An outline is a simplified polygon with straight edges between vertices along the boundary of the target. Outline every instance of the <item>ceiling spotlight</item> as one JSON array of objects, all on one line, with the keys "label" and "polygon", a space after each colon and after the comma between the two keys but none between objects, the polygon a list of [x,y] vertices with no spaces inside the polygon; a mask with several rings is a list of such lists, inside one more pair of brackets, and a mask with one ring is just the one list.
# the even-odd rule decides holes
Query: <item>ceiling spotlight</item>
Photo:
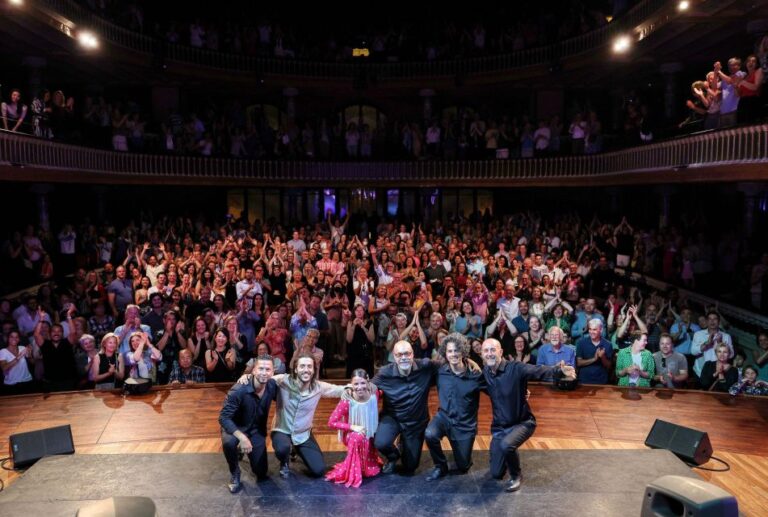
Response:
[{"label": "ceiling spotlight", "polygon": [[687,11],[690,6],[690,2],[687,0],[681,0],[678,4],[677,9],[680,11]]},{"label": "ceiling spotlight", "polygon": [[23,5],[23,0],[9,0],[9,3],[15,6],[19,6]]},{"label": "ceiling spotlight", "polygon": [[625,35],[617,37],[614,41],[613,46],[613,53],[624,53],[628,51],[631,45],[631,40],[629,36]]},{"label": "ceiling spotlight", "polygon": [[96,37],[92,32],[88,31],[79,31],[77,37],[78,40],[82,46],[88,49],[94,49],[98,47],[99,43]]}]

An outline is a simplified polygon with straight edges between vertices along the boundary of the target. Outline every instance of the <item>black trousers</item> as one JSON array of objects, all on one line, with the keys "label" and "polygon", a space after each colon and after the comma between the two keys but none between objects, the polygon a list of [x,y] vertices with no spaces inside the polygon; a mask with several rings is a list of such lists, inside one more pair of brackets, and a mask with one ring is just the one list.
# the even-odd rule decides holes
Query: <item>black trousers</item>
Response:
[{"label": "black trousers", "polygon": [[326,470],[323,453],[313,435],[310,434],[309,439],[303,443],[298,445],[293,445],[289,434],[273,431],[271,434],[273,448],[277,457],[281,464],[286,464],[289,460],[292,446],[296,449],[297,453],[308,469],[311,476],[316,477],[320,477],[324,475]]},{"label": "black trousers", "polygon": [[[391,462],[401,459],[404,471],[410,473],[416,470],[420,462],[422,446],[424,439],[426,425],[413,429],[405,430],[392,416],[386,415],[381,417],[374,439],[374,444],[377,450]],[[395,446],[395,441],[400,435],[400,447]]]},{"label": "black trousers", "polygon": [[518,451],[519,447],[533,435],[536,427],[536,422],[530,420],[493,433],[490,448],[490,472],[492,476],[497,479],[502,479],[508,470],[511,477],[516,477],[521,473],[520,460]]},{"label": "black trousers", "polygon": [[[247,455],[253,472],[259,480],[267,476],[268,466],[266,444],[266,437],[256,433],[248,436],[253,446],[252,451]],[[223,450],[231,474],[239,472],[238,449],[239,440],[233,435],[228,433],[222,429],[221,434]]]},{"label": "black trousers", "polygon": [[[448,462],[441,445],[441,439],[449,435],[451,427],[450,423],[439,412],[431,420],[426,428],[425,439],[432,459],[436,467],[440,468],[444,472],[448,470]],[[449,439],[458,471],[466,472],[472,466],[472,451],[475,437],[474,433],[471,437],[460,440]]]}]

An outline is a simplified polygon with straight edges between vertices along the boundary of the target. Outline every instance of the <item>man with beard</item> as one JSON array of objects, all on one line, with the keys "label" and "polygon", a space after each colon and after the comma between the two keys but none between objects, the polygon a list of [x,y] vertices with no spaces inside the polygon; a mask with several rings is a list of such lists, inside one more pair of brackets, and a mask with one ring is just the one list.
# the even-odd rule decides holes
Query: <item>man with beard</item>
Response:
[{"label": "man with beard", "polygon": [[[289,464],[292,447],[301,458],[312,477],[322,477],[326,469],[322,451],[312,433],[312,425],[315,411],[321,397],[340,398],[347,386],[335,385],[318,380],[319,368],[310,352],[303,351],[295,354],[291,362],[291,374],[274,375],[273,379],[277,386],[277,406],[272,426],[271,436],[273,449],[281,465],[280,476],[288,480],[292,475]],[[247,385],[251,380],[252,375],[243,375],[238,382]]]},{"label": "man with beard", "polygon": [[485,384],[482,373],[479,368],[468,359],[470,348],[467,338],[457,333],[450,333],[442,342],[438,350],[439,355],[447,362],[437,369],[437,385],[439,401],[439,409],[426,428],[425,439],[435,467],[426,478],[427,481],[434,481],[446,475],[448,471],[448,463],[441,446],[441,439],[447,436],[450,442],[458,472],[466,473],[472,465],[471,455],[477,428],[477,417],[479,405],[479,395]]},{"label": "man with beard", "polygon": [[266,478],[268,469],[266,445],[266,436],[267,420],[270,406],[277,393],[277,386],[273,378],[273,362],[271,356],[257,356],[254,372],[246,384],[236,384],[230,389],[219,417],[223,450],[231,475],[229,490],[233,494],[239,491],[241,487],[239,461],[239,452],[247,454],[253,472],[259,481]]},{"label": "man with beard", "polygon": [[[419,465],[425,433],[429,419],[428,404],[429,389],[434,381],[437,364],[427,359],[414,359],[414,352],[411,344],[407,341],[399,341],[394,344],[393,351],[395,362],[382,367],[371,382],[384,393],[384,404],[374,442],[375,447],[388,461],[381,470],[383,474],[393,474],[398,459],[402,460],[403,473],[410,476]],[[399,447],[394,444],[399,435],[400,443]]]},{"label": "man with beard", "polygon": [[570,379],[575,379],[575,369],[562,363],[555,366],[535,366],[519,362],[511,362],[503,359],[501,343],[494,339],[488,339],[483,342],[482,353],[484,364],[483,373],[493,408],[493,417],[491,427],[492,438],[490,448],[490,473],[496,479],[502,479],[508,469],[511,478],[504,489],[510,493],[520,489],[522,478],[518,449],[535,431],[536,421],[528,404],[526,394],[528,380],[550,380],[554,377],[564,376]]},{"label": "man with beard", "polygon": [[77,375],[74,350],[75,344],[69,339],[65,339],[63,328],[59,323],[51,326],[49,339],[44,338],[42,325],[46,324],[42,318],[43,310],[39,309],[41,316],[33,334],[33,356],[36,361],[42,359],[43,365],[43,373],[44,392],[68,391],[75,389]]}]

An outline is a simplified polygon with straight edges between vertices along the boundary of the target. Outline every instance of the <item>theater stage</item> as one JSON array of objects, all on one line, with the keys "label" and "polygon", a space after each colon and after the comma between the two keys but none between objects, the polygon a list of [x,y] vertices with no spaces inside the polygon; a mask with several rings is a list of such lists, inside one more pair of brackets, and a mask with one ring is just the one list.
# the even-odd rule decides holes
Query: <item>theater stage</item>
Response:
[{"label": "theater stage", "polygon": [[[622,516],[639,515],[646,485],[658,477],[667,474],[694,476],[688,467],[667,450],[562,450],[550,451],[524,450],[522,454],[524,484],[519,492],[510,494],[503,491],[503,483],[491,478],[488,472],[488,452],[480,451],[474,455],[475,465],[468,474],[448,476],[437,482],[425,482],[424,476],[431,466],[428,456],[424,455],[419,471],[412,477],[386,475],[366,480],[360,489],[349,489],[321,480],[307,478],[302,472],[300,461],[293,463],[295,478],[288,482],[277,475],[278,465],[273,456],[270,463],[270,479],[256,483],[245,461],[242,465],[244,489],[232,496],[226,489],[228,474],[223,457],[218,454],[157,454],[77,455],[46,458],[35,465],[0,497],[0,515],[53,516],[73,516],[81,505],[117,494],[146,496],[153,499],[161,517],[220,516],[284,516],[303,515],[328,516],[450,515],[471,516],[511,515],[532,516],[575,516],[579,515]],[[327,454],[328,463],[341,460],[343,453]]]},{"label": "theater stage", "polygon": [[[530,403],[538,421],[537,431],[523,448],[527,479],[525,493],[539,490],[535,476],[548,471],[535,466],[535,453],[580,449],[584,452],[620,452],[632,458],[647,451],[643,443],[655,419],[659,418],[709,433],[715,454],[731,463],[731,472],[718,473],[696,470],[688,472],[720,486],[738,497],[740,509],[747,516],[763,516],[768,505],[768,403],[765,398],[746,397],[735,399],[725,395],[694,391],[636,390],[607,386],[581,386],[571,392],[560,392],[547,385],[532,384]],[[160,387],[145,395],[126,398],[118,392],[77,392],[0,398],[0,450],[8,451],[8,438],[11,434],[67,424],[72,428],[77,458],[86,458],[90,455],[115,455],[135,467],[139,467],[137,454],[160,453],[198,458],[198,453],[214,453],[208,473],[212,480],[208,497],[230,497],[225,488],[226,468],[222,457],[217,417],[229,385],[202,385],[172,389]],[[489,447],[490,403],[483,395],[479,415],[479,432],[475,444],[476,458],[472,478],[456,478],[438,485],[445,494],[453,494],[452,482],[462,485],[464,479],[471,479],[477,498],[484,497],[484,482],[475,480],[487,474],[487,463],[480,456]],[[326,424],[336,403],[334,399],[322,399],[315,416],[314,431],[323,451],[342,451],[343,447]],[[65,471],[52,474],[57,483],[71,483],[94,490],[113,474],[106,458],[99,456],[99,463],[80,480]],[[0,501],[9,502],[6,498],[27,477],[0,469],[0,479],[5,480],[7,493],[0,495]],[[185,474],[169,470],[160,477],[160,483],[174,483]],[[112,488],[131,487],[130,468]],[[587,481],[578,468],[556,473],[562,477],[568,472]],[[438,405],[434,389],[430,396],[430,409],[433,414]],[[245,514],[253,494],[246,492],[241,514]],[[624,467],[630,472],[643,461],[632,461]],[[126,493],[121,491],[103,491],[98,497]],[[410,490],[411,479],[406,479],[406,494],[421,493]],[[21,515],[17,512],[9,513],[0,507],[0,515]],[[389,497],[397,502],[399,496],[389,491]],[[705,467],[720,468],[712,460]],[[254,490],[250,478],[246,478],[250,490]],[[555,493],[549,493],[548,498],[556,500]],[[609,486],[618,487],[613,478]],[[429,458],[425,451],[423,463]]]}]

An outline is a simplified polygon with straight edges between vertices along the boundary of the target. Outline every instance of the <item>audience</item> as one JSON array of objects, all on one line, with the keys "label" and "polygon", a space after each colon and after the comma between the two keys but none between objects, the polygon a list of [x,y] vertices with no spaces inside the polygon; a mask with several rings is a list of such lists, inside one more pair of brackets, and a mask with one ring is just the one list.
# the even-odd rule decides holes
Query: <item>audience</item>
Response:
[{"label": "audience", "polygon": [[[650,242],[647,231],[630,226],[625,217],[615,228],[596,219],[587,224],[568,214],[548,219],[527,211],[497,219],[480,213],[425,227],[381,220],[375,223],[357,215],[289,229],[275,223],[253,225],[229,217],[221,224],[166,217],[103,232],[94,227],[63,224],[74,236],[74,257],[53,256],[61,264],[87,265],[92,269],[76,268],[73,276],[23,298],[16,308],[10,300],[0,303],[4,334],[3,372],[10,385],[27,378],[23,389],[113,388],[127,378],[147,378],[161,384],[232,381],[259,351],[275,358],[276,368],[286,368],[295,352],[309,352],[325,372],[375,368],[391,360],[392,344],[408,339],[419,357],[431,357],[448,331],[464,333],[474,342],[493,335],[502,343],[505,356],[518,361],[542,364],[576,364],[581,382],[636,386],[697,387],[727,392],[739,377],[730,360],[736,350],[716,308],[704,307],[705,328],[700,330],[694,308],[674,291],[664,294],[628,285],[612,271],[618,261],[642,273],[646,264],[665,264],[661,257],[644,259],[641,242]],[[32,227],[26,236],[41,243],[24,251],[42,254],[58,240],[51,235],[39,240]],[[768,354],[755,352],[754,359],[760,377]],[[758,335],[761,350],[768,350],[768,336]],[[136,292],[151,292],[137,306]],[[21,375],[20,363],[32,378]],[[88,243],[102,242],[101,251]],[[656,253],[665,248],[661,237]]]}]

